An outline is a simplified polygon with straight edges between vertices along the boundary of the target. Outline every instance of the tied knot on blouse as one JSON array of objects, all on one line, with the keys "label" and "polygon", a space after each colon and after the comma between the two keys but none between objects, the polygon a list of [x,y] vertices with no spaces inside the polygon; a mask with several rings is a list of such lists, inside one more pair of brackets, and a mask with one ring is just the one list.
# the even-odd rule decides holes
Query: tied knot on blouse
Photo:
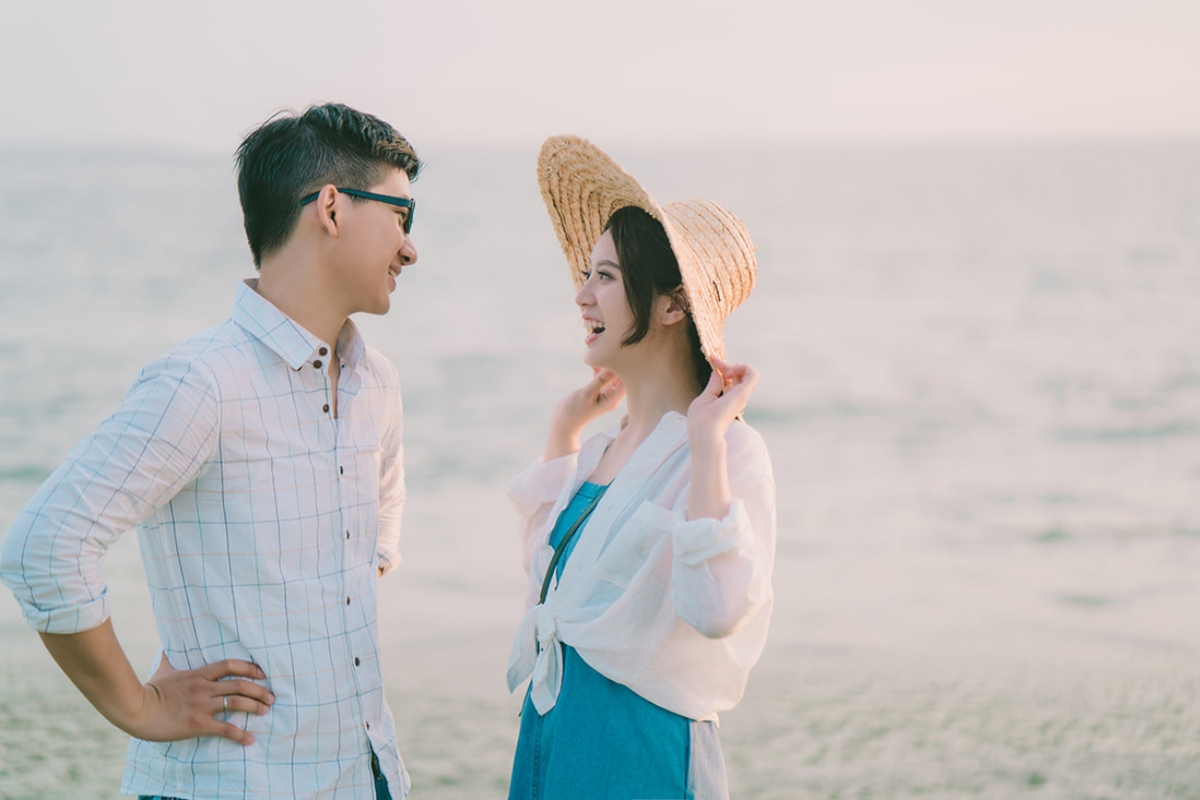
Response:
[{"label": "tied knot on blouse", "polygon": [[544,604],[539,604],[528,612],[522,622],[516,638],[518,644],[513,650],[507,673],[508,686],[511,691],[527,679],[532,678],[531,698],[539,714],[544,714],[554,707],[562,682],[562,648],[554,610]]}]

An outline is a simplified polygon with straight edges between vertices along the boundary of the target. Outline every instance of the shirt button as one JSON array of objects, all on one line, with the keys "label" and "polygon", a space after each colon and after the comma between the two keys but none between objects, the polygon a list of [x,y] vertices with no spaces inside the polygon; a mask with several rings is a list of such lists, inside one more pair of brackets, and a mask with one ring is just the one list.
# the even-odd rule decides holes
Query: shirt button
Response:
[{"label": "shirt button", "polygon": [[370,727],[370,724],[368,720],[365,724],[367,730],[368,729],[369,731]]},{"label": "shirt button", "polygon": [[315,360],[313,363],[314,368],[321,368],[323,362],[319,360]]},{"label": "shirt button", "polygon": [[326,347],[321,347],[318,352],[319,352],[319,355],[323,356],[327,355],[328,351]]},{"label": "shirt button", "polygon": [[324,404],[322,408],[323,412],[329,412],[330,408],[329,404]]},{"label": "shirt button", "polygon": [[360,660],[358,657],[354,657],[354,663],[355,667],[360,666]]},{"label": "shirt button", "polygon": [[346,533],[346,539],[348,540],[351,538],[351,534],[349,530],[347,530]]},{"label": "shirt button", "polygon": [[345,475],[344,474],[344,467],[340,466],[339,467],[339,474]]},{"label": "shirt button", "polygon": [[346,604],[347,606],[350,605],[351,601],[351,599],[352,598],[348,597],[346,599]]}]

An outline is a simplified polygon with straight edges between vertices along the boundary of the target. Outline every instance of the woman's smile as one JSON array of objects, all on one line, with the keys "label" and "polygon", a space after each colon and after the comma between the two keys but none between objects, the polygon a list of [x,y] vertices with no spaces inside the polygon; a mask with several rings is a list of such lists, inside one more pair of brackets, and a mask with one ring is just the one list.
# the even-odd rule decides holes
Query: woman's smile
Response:
[{"label": "woman's smile", "polygon": [[584,316],[582,320],[584,328],[589,333],[585,338],[585,346],[589,346],[599,339],[599,337],[605,332],[605,327],[604,323],[586,316]]}]

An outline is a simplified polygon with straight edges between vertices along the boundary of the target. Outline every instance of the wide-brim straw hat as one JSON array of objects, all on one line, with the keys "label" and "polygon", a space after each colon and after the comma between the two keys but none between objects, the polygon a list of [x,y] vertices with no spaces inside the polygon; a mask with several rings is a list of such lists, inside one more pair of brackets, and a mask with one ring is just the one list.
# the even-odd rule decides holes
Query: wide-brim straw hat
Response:
[{"label": "wide-brim straw hat", "polygon": [[581,287],[590,268],[590,255],[613,212],[628,205],[641,208],[662,223],[679,266],[684,290],[705,356],[725,359],[722,325],[730,312],[748,298],[756,278],[755,248],[741,219],[713,201],[693,199],[659,205],[639,183],[596,146],[577,136],[553,136],[543,143],[538,160],[538,178],[541,191],[577,290]]}]

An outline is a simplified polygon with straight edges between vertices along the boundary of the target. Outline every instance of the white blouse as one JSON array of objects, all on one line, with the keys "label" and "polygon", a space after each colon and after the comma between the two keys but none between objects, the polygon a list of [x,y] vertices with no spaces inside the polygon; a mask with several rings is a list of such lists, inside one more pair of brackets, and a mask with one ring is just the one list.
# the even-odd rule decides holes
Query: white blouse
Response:
[{"label": "white blouse", "polygon": [[663,708],[695,720],[717,720],[717,712],[735,707],[743,695],[749,671],[763,651],[773,602],[771,582],[776,532],[775,485],[769,456],[761,436],[744,422],[734,422],[726,435],[728,474],[733,501],[725,519],[686,519],[691,463],[685,416],[669,411],[616,477],[583,528],[558,585],[554,581],[543,606],[536,603],[553,550],[547,543],[556,519],[595,468],[619,427],[590,438],[578,452],[544,464],[539,458],[513,481],[508,490],[519,514],[529,582],[527,612],[518,629],[507,669],[510,691],[532,677],[531,700],[542,715],[555,705],[562,678],[562,642],[571,645],[592,668]]}]

